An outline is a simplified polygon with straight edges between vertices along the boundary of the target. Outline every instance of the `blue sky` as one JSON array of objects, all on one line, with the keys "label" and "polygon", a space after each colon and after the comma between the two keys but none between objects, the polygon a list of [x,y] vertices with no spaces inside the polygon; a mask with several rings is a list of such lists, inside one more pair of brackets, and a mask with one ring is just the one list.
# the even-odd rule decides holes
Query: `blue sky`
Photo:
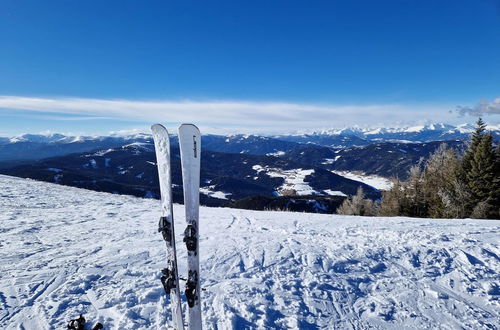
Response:
[{"label": "blue sky", "polygon": [[103,133],[113,130],[144,128],[157,121],[173,125],[186,121],[193,121],[210,130],[251,130],[276,131],[333,127],[348,125],[410,124],[428,120],[455,123],[474,120],[472,116],[458,117],[457,106],[466,107],[464,113],[493,113],[484,117],[488,123],[499,123],[500,102],[500,3],[495,0],[427,1],[86,1],[4,0],[0,2],[0,135],[45,131],[88,133]]}]

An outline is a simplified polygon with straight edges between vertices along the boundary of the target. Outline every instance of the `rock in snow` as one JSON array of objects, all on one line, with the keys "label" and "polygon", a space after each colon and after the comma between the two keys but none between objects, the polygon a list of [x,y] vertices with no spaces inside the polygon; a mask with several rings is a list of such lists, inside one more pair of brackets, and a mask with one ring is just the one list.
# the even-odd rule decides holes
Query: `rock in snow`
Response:
[{"label": "rock in snow", "polygon": [[[200,232],[203,322],[206,329],[278,328],[399,329],[441,328],[494,329],[500,327],[500,247],[500,221],[419,219],[403,218],[371,218],[280,212],[266,212],[204,207],[200,210]],[[170,327],[170,309],[159,279],[161,270],[165,265],[165,245],[156,229],[160,211],[159,201],[97,192],[4,176],[0,176],[0,329],[63,329],[67,321],[83,312],[89,323],[102,322],[107,329],[165,329]],[[186,273],[186,251],[181,239],[184,225],[184,213],[181,205],[174,205],[181,277]]]}]

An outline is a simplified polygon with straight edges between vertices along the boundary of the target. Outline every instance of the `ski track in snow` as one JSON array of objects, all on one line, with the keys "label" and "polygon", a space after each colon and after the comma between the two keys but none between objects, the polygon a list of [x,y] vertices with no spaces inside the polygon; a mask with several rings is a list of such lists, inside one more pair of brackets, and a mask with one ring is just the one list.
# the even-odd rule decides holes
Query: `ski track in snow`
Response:
[{"label": "ski track in snow", "polygon": [[[200,211],[200,243],[203,322],[205,329],[281,328],[306,329],[328,328],[349,329],[496,329],[500,327],[500,250],[499,245],[500,221],[411,219],[407,218],[370,218],[278,212],[268,212],[202,207]],[[159,201],[96,192],[0,175],[0,329],[63,329],[69,320],[83,313],[87,319],[89,327],[99,321],[108,329],[169,329],[171,324],[170,308],[159,279],[161,270],[165,265],[165,244],[156,229],[161,207]],[[186,277],[186,253],[181,234],[185,226],[183,205],[174,205],[179,256],[180,277]]]}]

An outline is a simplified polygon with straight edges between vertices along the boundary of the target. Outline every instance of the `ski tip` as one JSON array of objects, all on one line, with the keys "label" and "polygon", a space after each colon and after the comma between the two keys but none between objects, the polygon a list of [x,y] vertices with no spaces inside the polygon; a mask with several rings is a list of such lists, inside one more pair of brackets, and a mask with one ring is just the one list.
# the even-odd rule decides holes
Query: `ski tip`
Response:
[{"label": "ski tip", "polygon": [[186,126],[197,128],[195,129],[199,129],[195,124],[189,123],[182,123],[179,127],[179,128],[184,127],[188,127]]},{"label": "ski tip", "polygon": [[158,123],[151,125],[151,129],[153,132],[162,130],[166,131],[166,128],[162,125]]},{"label": "ski tip", "polygon": [[179,130],[189,129],[193,129],[199,132],[200,131],[198,127],[195,125],[191,123],[184,123],[179,126]]}]

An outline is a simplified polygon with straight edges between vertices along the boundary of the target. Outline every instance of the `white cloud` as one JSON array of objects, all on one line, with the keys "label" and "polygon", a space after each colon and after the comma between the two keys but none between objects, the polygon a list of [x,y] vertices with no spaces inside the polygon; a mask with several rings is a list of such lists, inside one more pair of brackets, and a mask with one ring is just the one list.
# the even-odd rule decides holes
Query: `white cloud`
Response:
[{"label": "white cloud", "polygon": [[459,106],[457,109],[458,113],[463,116],[466,115],[476,116],[487,115],[500,114],[500,98],[496,98],[491,102],[484,100],[480,101],[479,103],[472,107],[464,106]]},{"label": "white cloud", "polygon": [[[434,121],[447,120],[452,117],[448,110],[452,107],[445,105],[429,105],[409,106],[393,104],[385,105],[328,105],[279,102],[223,101],[150,101],[114,99],[66,98],[47,98],[8,96],[0,96],[0,109],[39,112],[49,116],[54,115],[53,120],[62,120],[61,115],[85,116],[103,118],[147,122],[179,123],[186,122],[194,122],[206,127],[220,127],[226,129],[237,127],[255,128],[255,131],[277,131],[339,126],[356,124],[360,125],[402,122],[412,122],[430,119]],[[86,117],[76,117],[81,120]]]}]

